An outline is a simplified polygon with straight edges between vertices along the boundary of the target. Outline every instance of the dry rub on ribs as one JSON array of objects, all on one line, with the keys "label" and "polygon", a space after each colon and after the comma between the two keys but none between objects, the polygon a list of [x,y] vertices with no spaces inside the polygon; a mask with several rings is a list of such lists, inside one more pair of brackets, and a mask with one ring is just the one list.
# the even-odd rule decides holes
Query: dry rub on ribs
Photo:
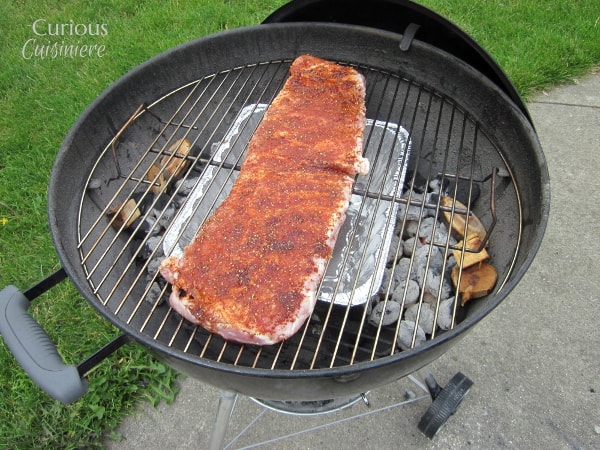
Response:
[{"label": "dry rub on ribs", "polygon": [[363,77],[354,69],[304,54],[293,62],[288,80],[269,108],[249,143],[248,155],[228,196],[201,228],[180,259],[171,256],[164,260],[160,269],[164,278],[172,284],[171,306],[186,319],[232,341],[263,345],[276,343],[294,335],[313,311],[318,288],[348,206],[355,175],[367,173],[369,164],[361,155],[365,122],[365,89]]}]

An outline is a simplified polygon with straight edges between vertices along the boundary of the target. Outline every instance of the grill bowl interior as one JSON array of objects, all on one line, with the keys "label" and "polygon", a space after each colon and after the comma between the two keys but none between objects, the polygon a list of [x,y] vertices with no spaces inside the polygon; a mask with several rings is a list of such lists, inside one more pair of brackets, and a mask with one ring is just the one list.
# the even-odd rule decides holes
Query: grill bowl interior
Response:
[{"label": "grill bowl interior", "polygon": [[[184,372],[220,387],[256,397],[284,400],[303,400],[333,398],[361,392],[403,377],[442,355],[463,333],[494,309],[508,294],[528,268],[541,242],[549,209],[549,183],[546,165],[536,134],[522,112],[492,82],[461,61],[428,45],[415,40],[408,51],[399,50],[400,35],[368,28],[339,25],[298,23],[244,28],[213,35],[179,46],[137,67],[110,87],[83,113],[66,138],[55,161],[49,192],[50,229],[62,264],[79,290],[106,318]],[[390,110],[411,134],[412,149],[407,174],[453,167],[482,178],[498,167],[505,173],[496,190],[497,223],[490,239],[490,254],[500,278],[492,294],[469,304],[464,320],[452,329],[411,350],[348,361],[345,356],[311,366],[312,354],[300,346],[291,362],[283,357],[289,344],[273,349],[260,350],[221,343],[206,345],[206,338],[196,339],[202,332],[186,325],[164,305],[156,309],[144,299],[147,284],[139,282],[140,264],[131,264],[137,254],[128,234],[108,228],[106,240],[116,242],[100,258],[90,257],[82,265],[82,256],[90,252],[82,238],[97,220],[99,208],[88,196],[91,179],[105,181],[116,175],[110,142],[144,102],[160,119],[174,117],[173,113],[191,88],[191,83],[242,68],[245,74],[254,67],[283,67],[303,52],[354,66],[367,77],[367,118],[388,121]],[[124,131],[122,139],[136,144],[126,147],[128,160],[121,159],[122,171],[129,172],[145,148],[153,146],[153,136],[161,125],[151,114],[143,113]],[[448,156],[446,164],[441,159],[420,164],[415,156],[440,147]],[[355,323],[365,323],[354,311],[342,310],[343,329],[351,332]],[[113,184],[107,184],[96,203],[103,203],[114,195]],[[480,202],[475,208],[476,214],[489,223],[487,204]],[[218,127],[232,123],[227,117],[208,130],[209,135],[224,133]],[[198,130],[195,140],[209,147],[211,141]],[[250,74],[250,86],[261,86],[261,78]],[[220,97],[205,104],[218,112]],[[342,343],[354,339],[356,335],[342,331]],[[490,195],[487,183],[482,185],[482,198]]]}]

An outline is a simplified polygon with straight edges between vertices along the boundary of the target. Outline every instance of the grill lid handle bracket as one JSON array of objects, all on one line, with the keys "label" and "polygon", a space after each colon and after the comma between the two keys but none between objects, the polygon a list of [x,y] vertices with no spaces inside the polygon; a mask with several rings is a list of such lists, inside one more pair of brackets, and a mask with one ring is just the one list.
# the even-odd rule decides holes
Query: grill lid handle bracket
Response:
[{"label": "grill lid handle bracket", "polygon": [[402,39],[399,46],[400,50],[405,51],[409,50],[414,39],[416,34],[421,26],[415,23],[410,23],[406,28],[402,36]]},{"label": "grill lid handle bracket", "polygon": [[48,335],[34,318],[27,311],[31,301],[14,286],[9,286],[0,291],[0,331],[6,344],[18,362],[36,384],[52,397],[66,404],[70,403],[78,399],[88,391],[87,382],[80,375],[76,366],[65,364]]}]

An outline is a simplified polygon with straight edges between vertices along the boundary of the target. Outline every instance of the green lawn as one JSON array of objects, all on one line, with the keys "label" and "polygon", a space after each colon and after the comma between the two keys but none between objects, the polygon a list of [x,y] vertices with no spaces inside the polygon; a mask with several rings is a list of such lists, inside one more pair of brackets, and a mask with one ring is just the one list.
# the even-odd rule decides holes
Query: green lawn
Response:
[{"label": "green lawn", "polygon": [[[5,0],[0,5],[0,288],[12,283],[24,289],[60,267],[48,231],[46,209],[47,188],[53,161],[63,138],[82,111],[107,87],[127,71],[156,54],[197,37],[229,28],[259,23],[286,0],[114,1],[28,1]],[[90,392],[79,401],[66,407],[40,392],[16,364],[0,338],[0,448],[93,448],[101,445],[102,434],[110,432],[138,400],[145,398],[153,402],[172,400],[177,391],[176,375],[137,345],[128,345],[98,367],[89,376]],[[432,8],[456,23],[482,44],[504,69],[522,95],[526,96],[557,83],[568,82],[600,63],[600,0],[536,0],[423,0],[423,4]],[[34,302],[32,312],[49,332],[67,361],[76,364],[118,333],[86,303],[69,282],[61,284]],[[94,45],[96,53],[85,57],[54,58],[47,42]],[[42,36],[58,24],[65,33],[61,36]]]},{"label": "green lawn", "polygon": [[560,83],[570,82],[575,77],[600,62],[600,0],[563,0],[555,1],[533,0],[475,0],[467,1],[425,0],[420,3],[431,8],[451,20],[473,37],[501,66],[523,97],[527,98],[536,91]]}]

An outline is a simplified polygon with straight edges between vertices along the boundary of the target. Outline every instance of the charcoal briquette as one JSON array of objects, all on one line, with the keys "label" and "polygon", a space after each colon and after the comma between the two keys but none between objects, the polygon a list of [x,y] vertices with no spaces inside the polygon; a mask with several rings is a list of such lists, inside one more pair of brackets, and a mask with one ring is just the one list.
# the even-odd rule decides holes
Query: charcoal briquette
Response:
[{"label": "charcoal briquette", "polygon": [[445,300],[441,301],[438,309],[437,324],[438,327],[443,330],[447,330],[450,329],[452,322],[452,317],[455,300],[455,297],[452,297]]},{"label": "charcoal briquette", "polygon": [[[403,350],[407,350],[411,348],[411,344],[414,332],[415,332],[415,322],[407,320],[402,320],[399,327],[397,343],[398,347]],[[426,341],[426,337],[423,329],[418,325],[417,328],[414,346],[415,348]]]},{"label": "charcoal briquette", "polygon": [[434,318],[434,311],[430,304],[426,303],[420,304],[415,304],[406,309],[405,316],[405,320],[416,323],[417,315],[419,315],[418,323],[420,328],[427,334],[431,334],[433,330]]},{"label": "charcoal briquette", "polygon": [[391,325],[396,322],[399,318],[401,313],[401,308],[400,304],[394,301],[388,300],[390,301],[382,301],[378,303],[374,306],[370,315],[369,316],[369,323],[372,325],[377,327],[381,323],[382,326],[387,326]]},{"label": "charcoal briquette", "polygon": [[417,302],[419,298],[420,293],[420,289],[418,283],[414,280],[408,280],[408,281],[404,278],[400,280],[395,280],[396,282],[393,289],[393,297],[397,302],[405,306],[411,305]]},{"label": "charcoal briquette", "polygon": [[164,300],[162,297],[162,290],[159,284],[155,282],[153,282],[149,290],[144,299],[146,301],[152,304],[156,304],[156,303],[160,304]]},{"label": "charcoal briquette", "polygon": [[160,256],[162,257],[156,257],[149,261],[147,267],[147,272],[152,276],[157,273],[160,266],[164,258],[164,257]]}]

